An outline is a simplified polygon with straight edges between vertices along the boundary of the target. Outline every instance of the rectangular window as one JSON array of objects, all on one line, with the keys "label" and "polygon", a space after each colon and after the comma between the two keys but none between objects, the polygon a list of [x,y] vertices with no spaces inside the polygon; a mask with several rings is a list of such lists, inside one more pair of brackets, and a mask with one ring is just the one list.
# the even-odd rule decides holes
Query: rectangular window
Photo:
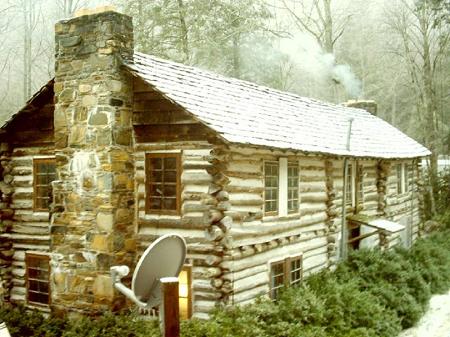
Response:
[{"label": "rectangular window", "polygon": [[280,290],[284,287],[295,285],[301,283],[303,277],[303,273],[302,256],[297,256],[295,257],[289,257],[283,260],[271,263],[270,268],[270,297],[274,300],[278,298]]},{"label": "rectangular window", "polygon": [[266,214],[276,214],[278,211],[278,203],[279,195],[278,197],[279,179],[279,162],[265,162],[264,167],[265,191],[265,201],[264,205]]},{"label": "rectangular window", "polygon": [[31,254],[26,253],[26,273],[27,295],[27,299],[29,303],[43,304],[48,305],[50,302],[50,286],[49,282],[50,270],[49,257],[45,255]]},{"label": "rectangular window", "polygon": [[352,206],[353,204],[353,166],[352,164],[348,164],[347,172],[346,185],[346,205],[348,205]]},{"label": "rectangular window", "polygon": [[364,202],[364,177],[363,166],[361,165],[357,165],[357,172],[356,181],[357,181],[356,185],[357,191],[356,195],[357,199],[357,203],[358,205],[362,205]]},{"label": "rectangular window", "polygon": [[56,166],[55,159],[51,158],[45,158],[40,159],[33,159],[33,182],[34,186],[33,201],[33,209],[36,211],[48,211],[50,205],[52,201],[52,189],[51,182],[56,179]]},{"label": "rectangular window", "polygon": [[271,264],[271,272],[270,297],[273,299],[277,299],[279,294],[280,289],[284,287],[286,282],[285,266],[285,262],[283,261],[278,261],[280,262],[275,262]]},{"label": "rectangular window", "polygon": [[178,153],[160,153],[156,154],[146,154],[146,213],[155,213],[178,214],[180,211],[181,190],[180,186],[181,166],[181,155]]},{"label": "rectangular window", "polygon": [[192,314],[192,272],[192,266],[185,266],[182,270],[179,275],[179,313],[181,319],[187,319],[191,318]]},{"label": "rectangular window", "polygon": [[293,285],[300,283],[302,281],[303,275],[302,256],[297,256],[299,257],[294,257],[289,259],[290,267],[290,284]]},{"label": "rectangular window", "polygon": [[299,204],[299,171],[298,164],[293,162],[288,164],[288,213],[293,213],[298,212]]}]

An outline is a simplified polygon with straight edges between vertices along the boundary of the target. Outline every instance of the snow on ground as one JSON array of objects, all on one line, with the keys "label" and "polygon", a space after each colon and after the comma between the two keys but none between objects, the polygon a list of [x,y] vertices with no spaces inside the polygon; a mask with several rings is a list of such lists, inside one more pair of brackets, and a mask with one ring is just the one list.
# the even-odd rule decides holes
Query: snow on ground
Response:
[{"label": "snow on ground", "polygon": [[415,327],[403,331],[398,337],[450,337],[450,290],[447,294],[441,295],[436,295],[431,298],[428,309],[426,313]]}]

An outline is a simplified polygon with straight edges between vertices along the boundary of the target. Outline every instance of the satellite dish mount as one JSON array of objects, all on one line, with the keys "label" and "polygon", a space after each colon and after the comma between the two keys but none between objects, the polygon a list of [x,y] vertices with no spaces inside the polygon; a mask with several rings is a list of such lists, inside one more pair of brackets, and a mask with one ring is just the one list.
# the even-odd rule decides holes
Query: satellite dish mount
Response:
[{"label": "satellite dish mount", "polygon": [[131,285],[131,289],[121,283],[121,279],[129,274],[130,269],[127,265],[115,266],[110,268],[111,275],[114,287],[141,308],[146,309],[150,309],[159,305],[164,304],[160,315],[163,332],[163,336],[179,336],[179,319],[178,276],[183,266],[186,255],[186,245],[185,241],[181,236],[174,234],[167,234],[154,241],[144,252],[137,264],[133,274]]}]

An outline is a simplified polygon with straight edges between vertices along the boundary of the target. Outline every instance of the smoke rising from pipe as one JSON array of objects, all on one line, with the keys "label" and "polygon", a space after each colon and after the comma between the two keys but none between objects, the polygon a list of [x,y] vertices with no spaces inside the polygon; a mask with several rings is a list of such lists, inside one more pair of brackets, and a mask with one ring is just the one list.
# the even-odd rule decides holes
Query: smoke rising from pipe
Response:
[{"label": "smoke rising from pipe", "polygon": [[345,64],[338,64],[334,55],[325,52],[315,39],[306,33],[299,33],[291,38],[282,40],[280,44],[281,51],[289,56],[301,73],[305,73],[319,82],[329,83],[332,81],[343,85],[348,95],[352,98],[356,99],[361,97],[362,93],[362,83],[354,73],[349,65]]}]

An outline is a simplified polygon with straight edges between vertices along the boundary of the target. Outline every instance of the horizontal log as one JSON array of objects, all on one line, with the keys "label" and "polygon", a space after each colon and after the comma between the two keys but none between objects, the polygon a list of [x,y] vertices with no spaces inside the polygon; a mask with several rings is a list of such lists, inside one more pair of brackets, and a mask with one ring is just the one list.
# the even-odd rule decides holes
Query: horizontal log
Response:
[{"label": "horizontal log", "polygon": [[160,229],[165,228],[203,229],[209,226],[210,222],[206,214],[201,213],[197,216],[192,216],[191,213],[186,213],[183,217],[171,216],[157,216],[153,217],[150,215],[144,215],[145,211],[143,215],[139,214],[138,222],[139,227],[160,228]]},{"label": "horizontal log", "polygon": [[233,304],[238,304],[242,305],[247,304],[253,302],[257,297],[267,295],[269,291],[269,287],[267,283],[266,285],[262,285],[253,289],[251,289],[244,291],[238,292],[233,294],[232,300]]},{"label": "horizontal log", "polygon": [[234,271],[227,273],[226,273],[221,277],[231,282],[232,282],[249,277],[253,277],[252,276],[268,270],[268,268],[267,264],[262,264],[251,267],[238,271]]},{"label": "horizontal log", "polygon": [[141,126],[135,126],[134,129],[137,142],[170,142],[183,140],[187,141],[206,140],[214,136],[211,131],[204,126],[199,124],[183,124],[173,125],[168,124],[164,125],[159,125],[155,126],[151,125]]}]

